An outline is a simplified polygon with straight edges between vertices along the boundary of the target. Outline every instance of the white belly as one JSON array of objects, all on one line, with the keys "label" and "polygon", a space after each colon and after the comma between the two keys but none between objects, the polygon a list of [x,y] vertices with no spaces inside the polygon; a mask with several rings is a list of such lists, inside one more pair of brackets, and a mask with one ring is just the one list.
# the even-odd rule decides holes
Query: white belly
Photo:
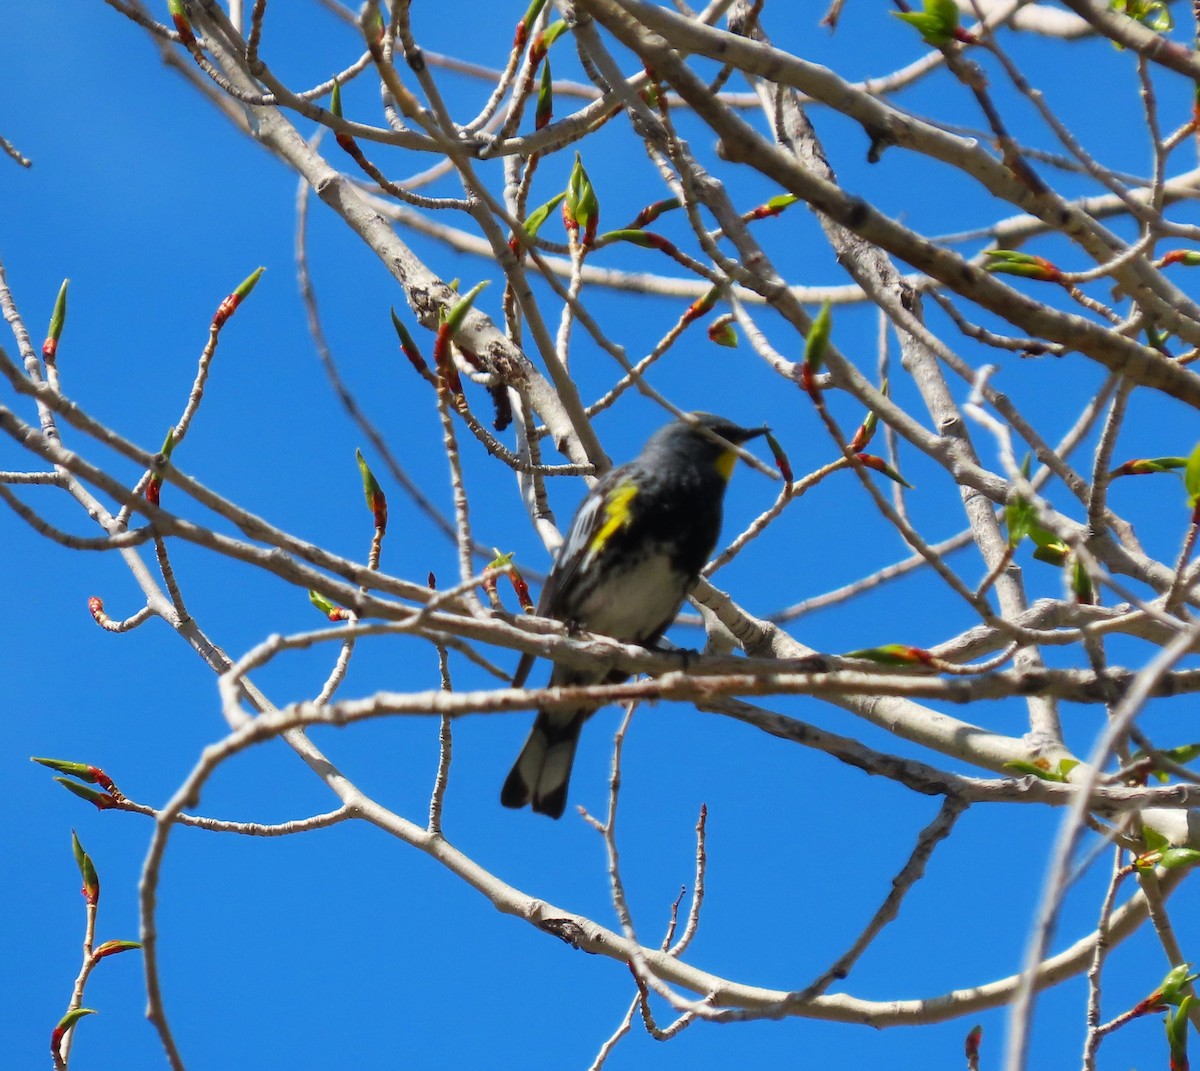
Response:
[{"label": "white belly", "polygon": [[664,622],[669,622],[676,614],[683,600],[688,582],[671,568],[665,556],[653,556],[641,566],[621,574],[599,588],[586,600],[578,616],[578,623],[587,630],[610,636],[623,642],[640,642],[648,638]]}]

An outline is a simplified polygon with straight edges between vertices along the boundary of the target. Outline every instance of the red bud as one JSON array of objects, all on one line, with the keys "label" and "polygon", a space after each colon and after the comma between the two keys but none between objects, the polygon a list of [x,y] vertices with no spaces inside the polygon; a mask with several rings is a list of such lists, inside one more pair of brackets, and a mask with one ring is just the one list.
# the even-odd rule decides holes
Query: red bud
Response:
[{"label": "red bud", "polygon": [[50,1047],[52,1053],[57,1060],[60,1056],[60,1048],[63,1038],[68,1030],[82,1017],[96,1013],[95,1009],[83,1008],[76,1008],[64,1015],[52,1032]]},{"label": "red bud", "polygon": [[213,318],[213,327],[219,330],[233,314],[244,299],[254,288],[266,268],[260,266],[241,282],[220,304]]},{"label": "red bud", "polygon": [[182,0],[168,0],[168,8],[174,26],[183,44],[191,49],[197,47],[197,42],[185,12]]},{"label": "red bud", "polygon": [[100,885],[97,873],[91,859],[84,850],[75,832],[72,830],[72,850],[83,881],[81,892],[89,905],[97,905],[100,894]]},{"label": "red bud", "polygon": [[142,948],[141,942],[126,940],[110,940],[97,947],[93,953],[93,959],[97,961],[106,957],[124,952]]},{"label": "red bud", "polygon": [[95,791],[75,781],[62,777],[57,777],[53,779],[73,794],[97,807],[98,810],[112,809],[118,805],[113,796]]},{"label": "red bud", "polygon": [[48,329],[47,336],[43,343],[42,354],[45,361],[48,365],[53,365],[56,355],[58,343],[64,326],[67,308],[67,289],[69,280],[64,280],[57,295]]},{"label": "red bud", "polygon": [[383,491],[364,459],[361,450],[356,450],[356,458],[364,487],[364,491],[368,507],[372,513],[376,529],[382,532],[386,531],[387,523],[387,502]]}]

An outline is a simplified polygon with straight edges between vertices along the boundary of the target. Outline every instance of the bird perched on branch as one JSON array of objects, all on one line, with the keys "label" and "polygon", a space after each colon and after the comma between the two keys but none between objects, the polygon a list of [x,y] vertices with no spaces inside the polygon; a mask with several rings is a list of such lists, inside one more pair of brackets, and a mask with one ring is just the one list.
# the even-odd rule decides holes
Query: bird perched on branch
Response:
[{"label": "bird perched on branch", "polygon": [[[716,415],[698,412],[664,426],[650,438],[637,458],[606,473],[590,490],[573,519],[539,599],[536,614],[565,622],[568,626],[651,647],[664,636],[713,551],[721,528],[723,498],[737,457],[735,447],[765,432],[766,428],[746,429]],[[533,810],[558,819],[564,811],[570,775],[581,728],[596,706],[540,709],[530,735],[501,790],[501,804],[515,809],[531,803]],[[550,687],[620,682],[628,677],[625,672],[568,668],[555,664],[550,677]],[[533,655],[524,655],[517,668],[512,686],[522,686],[534,662]]]}]

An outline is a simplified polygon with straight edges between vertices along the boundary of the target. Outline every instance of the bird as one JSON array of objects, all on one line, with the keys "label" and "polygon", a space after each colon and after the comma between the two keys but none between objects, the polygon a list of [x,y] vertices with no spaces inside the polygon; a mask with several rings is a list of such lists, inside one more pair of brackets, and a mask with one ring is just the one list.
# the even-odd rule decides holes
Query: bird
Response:
[{"label": "bird", "polygon": [[[769,429],[742,427],[720,416],[695,411],[655,431],[636,458],[607,472],[591,489],[576,512],[538,600],[536,614],[564,622],[571,631],[586,630],[632,644],[654,647],[674,620],[716,546],[721,527],[723,499],[738,455],[735,448]],[[599,707],[591,705],[539,709],[531,732],[501,790],[501,803],[509,809],[531,805],[533,811],[558,819],[565,809],[570,776],[582,725]],[[629,675],[621,670],[577,669],[555,664],[548,683],[551,687],[623,682]],[[522,687],[534,662],[534,655],[523,655],[513,677],[513,687]]]}]

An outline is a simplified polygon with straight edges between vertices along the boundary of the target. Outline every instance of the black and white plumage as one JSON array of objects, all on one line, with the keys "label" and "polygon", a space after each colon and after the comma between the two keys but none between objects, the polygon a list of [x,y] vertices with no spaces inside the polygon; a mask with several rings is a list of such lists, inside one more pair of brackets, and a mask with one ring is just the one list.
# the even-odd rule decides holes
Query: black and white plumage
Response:
[{"label": "black and white plumage", "polygon": [[[744,428],[711,414],[695,413],[660,429],[648,441],[637,458],[605,474],[588,493],[572,521],[539,600],[536,613],[624,642],[653,646],[670,626],[716,545],[721,526],[723,498],[736,458],[735,447],[766,430]],[[531,803],[533,810],[557,818],[564,812],[570,775],[582,724],[596,710],[594,706],[539,711],[531,733],[501,790],[502,805],[517,808]],[[549,686],[615,683],[627,678],[625,673],[570,669],[555,664]],[[525,655],[512,680],[515,687],[523,685],[535,659]]]}]

